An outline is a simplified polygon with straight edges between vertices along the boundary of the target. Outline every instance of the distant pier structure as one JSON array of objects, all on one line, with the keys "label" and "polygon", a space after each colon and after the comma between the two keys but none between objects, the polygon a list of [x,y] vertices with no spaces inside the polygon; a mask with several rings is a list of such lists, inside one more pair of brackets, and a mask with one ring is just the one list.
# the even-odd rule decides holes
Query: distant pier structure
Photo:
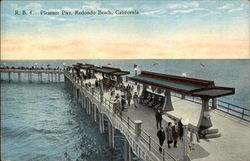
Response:
[{"label": "distant pier structure", "polygon": [[0,71],[2,73],[7,73],[8,75],[8,82],[11,82],[13,74],[17,74],[18,78],[19,83],[20,82],[22,77],[22,74],[26,74],[27,76],[28,82],[32,82],[35,78],[33,78],[37,76],[37,79],[35,79],[39,82],[42,82],[46,80],[48,82],[60,82],[61,80],[61,78],[64,73],[65,72],[61,69],[40,69],[36,68],[32,69],[26,69],[8,68],[1,68]]},{"label": "distant pier structure", "polygon": [[[28,81],[32,81],[34,75],[37,75],[37,80],[42,81],[47,74],[47,82],[59,82],[63,74],[65,87],[69,93],[73,95],[81,106],[91,118],[93,122],[97,122],[101,135],[107,130],[108,136],[108,142],[111,149],[115,149],[115,134],[117,129],[124,135],[124,161],[131,161],[132,153],[145,161],[172,161],[201,159],[205,161],[216,160],[246,160],[250,158],[249,150],[250,146],[246,140],[249,140],[250,116],[250,110],[221,101],[217,98],[235,94],[235,88],[216,86],[214,81],[190,78],[147,71],[142,71],[134,76],[128,77],[130,71],[124,71],[119,68],[104,66],[96,66],[92,64],[86,64],[78,63],[74,65],[66,67],[62,70],[58,69],[1,69],[0,71],[8,74],[8,80],[11,81],[11,73],[18,73],[18,80],[21,80],[21,73],[28,73]],[[162,146],[162,151],[158,151],[160,146],[156,135],[157,131],[155,120],[155,111],[162,111],[163,117],[163,123],[164,129],[168,122],[183,121],[184,133],[184,141],[178,141],[178,148],[168,148],[166,143]],[[193,150],[195,152],[188,152],[193,145],[191,138],[194,134],[200,141]],[[132,100],[129,106],[127,100],[137,94],[138,100]],[[126,100],[126,107],[122,106],[122,99]],[[189,119],[188,123],[184,124],[184,120]],[[239,134],[242,139],[231,139],[235,137],[239,138]],[[105,129],[105,121],[109,125]],[[138,103],[137,107],[134,106],[137,101]],[[211,142],[206,141],[213,138]],[[230,147],[229,149],[224,147]]]}]

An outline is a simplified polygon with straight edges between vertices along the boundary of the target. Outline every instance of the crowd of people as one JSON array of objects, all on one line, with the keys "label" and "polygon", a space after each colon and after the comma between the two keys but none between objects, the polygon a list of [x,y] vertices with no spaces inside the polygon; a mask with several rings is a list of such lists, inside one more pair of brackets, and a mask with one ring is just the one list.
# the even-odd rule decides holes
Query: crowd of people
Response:
[{"label": "crowd of people", "polygon": [[[183,125],[181,121],[181,118],[179,121],[175,121],[173,126],[171,122],[168,122],[167,125],[164,131],[164,127],[162,125],[162,114],[160,110],[158,110],[155,115],[156,119],[157,129],[159,129],[157,133],[157,136],[159,140],[160,148],[159,146],[159,151],[162,152],[162,147],[164,143],[165,140],[167,140],[167,144],[168,148],[171,148],[172,143],[173,145],[174,146],[172,147],[177,148],[177,141],[179,140],[183,141],[183,136],[184,132]],[[194,134],[198,143],[199,141],[199,137],[197,132],[190,128],[188,133],[189,135],[189,147],[188,145],[190,152],[192,149],[196,149],[194,147],[195,144],[193,143],[194,139]]]},{"label": "crowd of people", "polygon": [[168,122],[167,126],[166,126],[165,131],[163,126],[161,126],[162,115],[161,117],[160,111],[157,111],[156,114],[157,125],[157,129],[159,128],[158,123],[160,124],[160,128],[157,133],[157,136],[159,140],[160,148],[159,146],[159,151],[162,152],[162,147],[165,140],[167,139],[167,142],[168,148],[172,148],[171,147],[172,142],[174,144],[174,148],[177,148],[177,143],[178,139],[183,140],[183,126],[180,120],[179,122],[176,121],[173,126],[171,122]]},{"label": "crowd of people", "polygon": [[59,67],[55,68],[47,67],[48,68],[42,67],[35,67],[37,66],[26,67],[22,66],[18,67],[11,66],[13,67],[5,66],[1,66],[0,69],[12,69],[27,70],[61,70],[61,68]]},{"label": "crowd of people", "polygon": [[[135,109],[136,108],[138,107],[139,99],[138,93],[140,92],[140,87],[137,87],[137,92],[134,91],[134,86],[129,84],[126,86],[122,83],[121,85],[116,88],[117,87],[111,87],[110,90],[110,100],[115,102],[116,104],[117,102],[117,109],[121,111],[124,111],[126,106],[128,108],[131,104],[132,99],[134,103],[134,105]],[[118,88],[118,92],[117,90]]]}]

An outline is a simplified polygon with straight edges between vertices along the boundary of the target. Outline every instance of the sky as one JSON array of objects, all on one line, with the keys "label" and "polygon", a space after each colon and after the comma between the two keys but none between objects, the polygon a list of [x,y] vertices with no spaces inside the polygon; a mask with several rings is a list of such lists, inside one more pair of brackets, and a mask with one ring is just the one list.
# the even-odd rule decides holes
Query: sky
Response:
[{"label": "sky", "polygon": [[[164,1],[156,0],[154,1],[50,1],[1,1],[1,60],[22,60],[67,59],[249,59],[249,1]],[[75,15],[75,10],[80,11],[89,11],[98,12],[98,10],[112,12],[112,15]],[[124,15],[114,14],[116,10],[136,11],[140,14]],[[60,15],[41,15],[40,11],[53,12],[58,12]],[[16,11],[20,12],[24,11],[28,13],[27,15],[15,15]],[[62,10],[73,13],[71,15],[61,15]],[[29,14],[31,10],[33,14]]]}]

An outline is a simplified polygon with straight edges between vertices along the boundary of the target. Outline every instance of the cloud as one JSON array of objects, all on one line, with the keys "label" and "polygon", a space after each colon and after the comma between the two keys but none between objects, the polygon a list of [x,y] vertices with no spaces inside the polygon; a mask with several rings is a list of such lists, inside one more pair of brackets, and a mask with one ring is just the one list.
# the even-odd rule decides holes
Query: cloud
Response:
[{"label": "cloud", "polygon": [[228,9],[233,7],[233,4],[226,4],[217,8],[219,10],[223,10]]},{"label": "cloud", "polygon": [[227,12],[231,13],[236,12],[243,10],[243,8],[239,7],[241,8],[237,8],[231,9]]},{"label": "cloud", "polygon": [[28,4],[23,8],[28,9],[33,9],[31,10],[41,9],[42,7],[43,6],[39,3],[32,3]]},{"label": "cloud", "polygon": [[82,6],[82,9],[86,9],[93,10],[100,8],[101,8],[101,4],[97,2],[93,1],[91,2],[85,2],[85,5]]},{"label": "cloud", "polygon": [[47,19],[52,20],[61,21],[65,21],[66,19],[65,18],[61,18],[52,16],[48,16],[50,17],[47,17]]},{"label": "cloud", "polygon": [[220,12],[210,11],[208,13],[202,14],[201,13],[200,17],[204,17],[214,15],[221,15],[221,13]]},{"label": "cloud", "polygon": [[30,3],[24,6],[21,6],[17,4],[12,3],[14,4],[9,4],[10,8],[14,10],[29,10],[27,9],[34,10],[41,9],[42,7],[43,6],[39,3]]},{"label": "cloud", "polygon": [[162,10],[153,10],[155,11],[150,11],[144,12],[141,14],[146,15],[152,15],[162,12]]},{"label": "cloud", "polygon": [[201,8],[192,8],[194,9],[180,10],[175,10],[170,13],[172,15],[179,13],[191,13],[197,11],[203,11],[207,9]]},{"label": "cloud", "polygon": [[191,2],[187,2],[182,4],[181,3],[175,4],[170,4],[169,3],[168,8],[173,9],[184,9],[192,7],[199,7],[199,3],[195,1]]}]

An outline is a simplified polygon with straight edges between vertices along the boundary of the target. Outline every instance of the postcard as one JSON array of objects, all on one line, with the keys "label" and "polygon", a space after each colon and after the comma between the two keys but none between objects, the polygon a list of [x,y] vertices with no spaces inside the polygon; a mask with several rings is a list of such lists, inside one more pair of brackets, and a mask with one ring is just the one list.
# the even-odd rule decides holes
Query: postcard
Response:
[{"label": "postcard", "polygon": [[209,161],[233,161],[238,160],[247,161],[250,157],[249,131],[250,125],[250,90],[249,11],[249,1],[238,1],[220,0],[206,1],[172,0],[168,1],[158,0],[151,1],[119,0],[75,1],[3,0],[1,4],[1,62],[0,66],[1,76],[1,160],[40,160],[127,161],[135,160],[154,161],[186,160]]}]

